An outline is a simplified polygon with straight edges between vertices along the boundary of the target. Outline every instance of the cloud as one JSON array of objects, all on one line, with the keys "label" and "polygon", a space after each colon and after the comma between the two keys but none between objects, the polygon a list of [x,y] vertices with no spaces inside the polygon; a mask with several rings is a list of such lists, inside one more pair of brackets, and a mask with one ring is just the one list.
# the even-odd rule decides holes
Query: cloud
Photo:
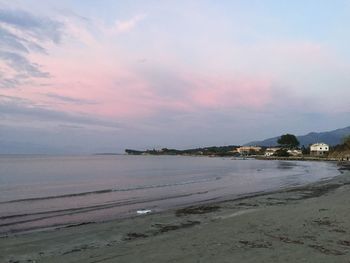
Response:
[{"label": "cloud", "polygon": [[0,81],[0,88],[15,88],[28,81],[34,80],[37,78],[48,78],[50,74],[42,70],[40,65],[32,60],[31,53],[48,54],[45,45],[49,43],[59,44],[63,34],[63,24],[46,17],[37,16],[21,10],[15,9],[0,9],[0,65],[2,77]]},{"label": "cloud", "polygon": [[28,42],[22,38],[20,38],[14,34],[13,34],[7,30],[4,30],[6,29],[0,27],[0,45],[2,49],[12,50],[14,49],[21,52],[28,53],[28,49],[27,48],[23,43],[24,42]]},{"label": "cloud", "polygon": [[[216,110],[245,108],[262,109],[272,100],[273,80],[272,78],[251,74],[218,74],[209,72],[205,74],[196,72],[189,69],[185,71],[180,69],[175,70],[167,67],[153,67],[147,66],[147,70],[139,70],[135,76],[144,80],[143,90],[147,91],[146,96],[141,98],[144,108],[139,110],[146,113],[145,108],[151,113],[164,112],[191,113],[206,110]],[[141,92],[132,92],[131,95],[134,99]],[[129,99],[125,95],[124,99]],[[139,106],[142,104],[137,102]],[[121,86],[128,86],[126,84]]]},{"label": "cloud", "polygon": [[45,96],[50,98],[58,100],[66,103],[73,104],[81,105],[92,104],[96,104],[96,102],[89,100],[82,99],[65,96],[53,93],[46,93]]},{"label": "cloud", "polygon": [[45,122],[52,122],[74,124],[74,125],[78,124],[92,126],[98,126],[104,128],[120,129],[120,125],[113,121],[104,120],[96,117],[91,117],[87,115],[81,114],[73,114],[61,111],[54,110],[42,107],[27,99],[20,98],[20,97],[0,95],[0,118],[9,117],[15,120],[19,118],[23,118],[28,121],[29,120],[33,121],[33,120]]},{"label": "cloud", "polygon": [[0,59],[1,59],[7,63],[11,68],[15,70],[17,74],[22,74],[22,76],[32,77],[39,78],[45,78],[49,77],[49,73],[41,71],[39,65],[35,63],[30,62],[26,57],[18,53],[10,52],[4,52],[0,51]]},{"label": "cloud", "polygon": [[9,88],[13,88],[19,85],[20,82],[18,78],[10,78],[6,77],[4,73],[0,71],[0,88],[4,87]]},{"label": "cloud", "polygon": [[0,23],[25,32],[30,35],[36,39],[45,41],[49,40],[56,43],[60,42],[62,35],[62,31],[63,25],[57,21],[55,21],[49,18],[36,16],[24,11],[20,10],[16,10],[10,9],[8,10],[0,9]]},{"label": "cloud", "polygon": [[142,14],[144,15],[137,15],[128,20],[122,20],[124,21],[117,20],[115,24],[115,31],[118,33],[123,33],[128,32],[135,28],[141,21],[145,19],[146,15]]}]

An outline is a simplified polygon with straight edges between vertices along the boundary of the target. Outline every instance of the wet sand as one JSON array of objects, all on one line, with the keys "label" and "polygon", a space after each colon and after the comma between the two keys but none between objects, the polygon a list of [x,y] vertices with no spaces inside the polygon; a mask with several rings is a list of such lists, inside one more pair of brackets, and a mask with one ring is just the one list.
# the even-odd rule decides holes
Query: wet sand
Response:
[{"label": "wet sand", "polygon": [[96,224],[92,223],[55,230],[49,230],[40,232],[14,235],[0,238],[0,262],[106,262],[250,262],[350,262],[350,172],[348,171],[333,179],[297,188],[286,189],[281,191],[230,201],[209,204],[131,218]]}]

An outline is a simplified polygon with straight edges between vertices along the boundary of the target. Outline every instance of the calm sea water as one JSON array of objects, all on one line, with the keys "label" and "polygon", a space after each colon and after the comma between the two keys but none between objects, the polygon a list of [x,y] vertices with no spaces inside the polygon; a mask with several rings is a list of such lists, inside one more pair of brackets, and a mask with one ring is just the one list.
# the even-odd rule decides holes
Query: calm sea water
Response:
[{"label": "calm sea water", "polygon": [[187,157],[177,156],[119,156],[54,156],[0,156],[0,233],[39,229],[91,222],[104,221],[126,216],[135,215],[138,209],[150,209],[155,212],[201,202],[226,199],[257,192],[274,190],[285,187],[301,185],[332,177],[339,174],[334,164],[321,162],[268,161],[250,160],[233,160],[228,158]]}]

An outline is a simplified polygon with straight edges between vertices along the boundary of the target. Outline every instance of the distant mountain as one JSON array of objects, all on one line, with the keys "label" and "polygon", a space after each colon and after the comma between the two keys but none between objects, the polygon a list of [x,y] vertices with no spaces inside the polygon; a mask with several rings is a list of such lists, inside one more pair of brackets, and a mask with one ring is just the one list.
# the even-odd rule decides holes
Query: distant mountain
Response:
[{"label": "distant mountain", "polygon": [[[302,145],[307,146],[314,143],[319,142],[323,142],[333,146],[341,143],[343,138],[348,135],[350,135],[350,126],[347,126],[349,127],[334,130],[332,131],[316,133],[317,132],[312,132],[305,135],[299,136],[297,136],[301,146]],[[256,141],[250,142],[244,145],[270,146],[276,146],[278,145],[277,140],[278,140],[280,136],[276,137],[275,137],[260,141]]]}]

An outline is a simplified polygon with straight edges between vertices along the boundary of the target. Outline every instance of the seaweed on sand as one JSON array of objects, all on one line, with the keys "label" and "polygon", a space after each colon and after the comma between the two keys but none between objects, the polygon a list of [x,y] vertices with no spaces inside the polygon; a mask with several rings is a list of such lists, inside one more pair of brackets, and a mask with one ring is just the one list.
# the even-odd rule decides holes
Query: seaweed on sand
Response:
[{"label": "seaweed on sand", "polygon": [[197,206],[184,208],[177,210],[175,214],[177,215],[175,216],[181,216],[191,214],[203,214],[207,213],[214,212],[220,209],[220,206],[216,205],[200,205],[202,206]]}]

